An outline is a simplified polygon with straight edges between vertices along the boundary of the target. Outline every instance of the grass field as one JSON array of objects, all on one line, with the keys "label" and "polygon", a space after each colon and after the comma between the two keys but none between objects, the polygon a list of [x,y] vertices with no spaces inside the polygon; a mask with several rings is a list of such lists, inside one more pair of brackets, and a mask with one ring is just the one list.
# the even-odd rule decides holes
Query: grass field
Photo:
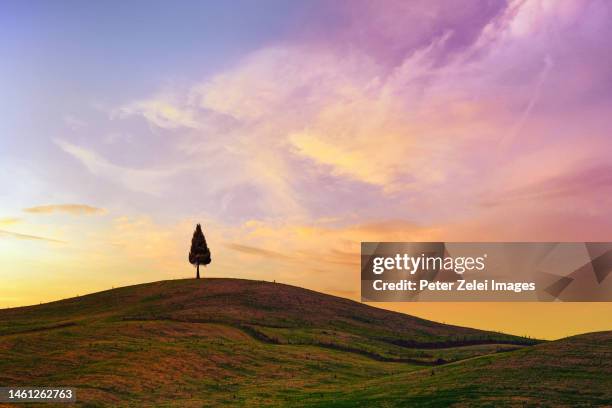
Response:
[{"label": "grass field", "polygon": [[561,406],[612,404],[612,336],[609,331],[544,343],[527,338],[446,325],[371,307],[356,302],[282,284],[234,279],[204,279],[167,281],[121,288],[37,306],[0,310],[0,386],[74,386],[81,406],[161,406],[194,407],[221,405],[334,406]]}]

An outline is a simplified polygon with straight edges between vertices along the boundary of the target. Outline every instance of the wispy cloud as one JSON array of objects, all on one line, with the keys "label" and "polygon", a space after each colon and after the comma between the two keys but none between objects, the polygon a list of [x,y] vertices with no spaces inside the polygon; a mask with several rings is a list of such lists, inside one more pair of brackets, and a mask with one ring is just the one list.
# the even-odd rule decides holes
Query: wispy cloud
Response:
[{"label": "wispy cloud", "polygon": [[[162,87],[149,97],[126,103],[114,111],[117,118],[140,117],[159,133],[175,140],[175,162],[200,162],[190,188],[227,219],[283,219],[302,224],[319,217],[375,218],[443,220],[478,214],[483,194],[493,197],[534,182],[542,172],[553,178],[564,171],[556,166],[526,174],[516,165],[522,157],[558,138],[577,139],[576,130],[557,128],[558,118],[543,113],[574,111],[574,106],[564,107],[558,103],[583,95],[581,84],[569,86],[579,78],[608,78],[599,72],[588,75],[593,64],[580,67],[586,72],[576,72],[576,62],[557,40],[576,28],[583,34],[577,39],[594,58],[600,51],[587,45],[594,42],[580,17],[594,11],[570,1],[557,8],[538,2],[513,2],[490,5],[468,2],[458,11],[428,2],[412,2],[410,6],[390,0],[383,8],[370,1],[355,1],[351,9],[338,11],[351,23],[339,25],[324,39],[313,36],[264,47],[247,54],[233,66],[187,85]],[[64,149],[85,164],[95,174],[136,188],[160,191],[165,179],[151,168],[138,170],[119,167],[83,148],[64,145]],[[605,162],[605,137],[592,137],[587,154]],[[172,185],[173,191],[184,194],[186,185]],[[356,42],[364,46],[337,47]],[[498,147],[511,144],[510,152]],[[513,186],[501,183],[508,178]]]},{"label": "wispy cloud", "polygon": [[266,258],[285,259],[293,259],[289,256],[279,252],[267,250],[262,248],[234,243],[226,243],[225,246],[235,251],[252,255],[261,256]]},{"label": "wispy cloud", "polygon": [[0,218],[0,225],[12,225],[18,223],[22,221],[20,218],[14,217],[3,217],[5,218]]},{"label": "wispy cloud", "polygon": [[38,236],[27,234],[18,233],[4,230],[0,230],[0,236],[24,240],[30,240],[43,241],[55,243],[65,243],[65,241],[49,238]]},{"label": "wispy cloud", "polygon": [[515,125],[512,128],[510,134],[502,133],[505,136],[500,140],[499,147],[503,148],[507,147],[521,130],[523,128],[538,100],[542,91],[543,86],[550,72],[554,65],[551,58],[548,54],[544,59],[543,67],[537,78],[534,89],[524,110],[521,114]]},{"label": "wispy cloud", "polygon": [[612,165],[599,165],[582,170],[572,171],[518,187],[503,190],[494,197],[484,200],[482,205],[491,207],[516,203],[537,201],[541,203],[545,200],[552,200],[561,198],[582,199],[591,200],[596,196],[598,201],[608,205],[611,201],[607,199],[612,192]]},{"label": "wispy cloud", "polygon": [[65,213],[73,215],[101,215],[106,213],[108,211],[105,209],[83,204],[56,204],[54,205],[43,205],[31,207],[22,210],[27,213],[40,214]]},{"label": "wispy cloud", "polygon": [[133,115],[140,115],[154,125],[164,129],[179,129],[183,128],[194,129],[199,128],[200,124],[194,107],[182,101],[176,94],[162,93],[154,97],[139,101],[132,102],[121,107],[113,112],[113,117],[121,117]]},{"label": "wispy cloud", "polygon": [[154,195],[159,195],[169,183],[169,178],[177,174],[185,168],[184,164],[178,164],[175,166],[162,169],[135,169],[114,164],[94,151],[62,140],[55,140],[55,142],[62,150],[75,158],[93,174],[100,177],[120,184],[133,191],[142,192]]}]

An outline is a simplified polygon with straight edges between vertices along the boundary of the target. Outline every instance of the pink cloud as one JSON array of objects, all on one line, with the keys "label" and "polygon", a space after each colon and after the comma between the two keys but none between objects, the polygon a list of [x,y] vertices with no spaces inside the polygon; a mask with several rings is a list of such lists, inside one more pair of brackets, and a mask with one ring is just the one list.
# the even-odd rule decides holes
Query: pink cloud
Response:
[{"label": "pink cloud", "polygon": [[[600,114],[611,106],[600,87],[607,87],[612,63],[604,40],[611,31],[606,22],[609,11],[604,2],[501,2],[482,8],[482,2],[443,3],[359,1],[329,5],[334,24],[326,25],[322,36],[305,31],[283,43],[265,47],[247,55],[238,64],[186,87],[159,90],[152,97],[123,105],[122,116],[139,115],[160,131],[176,138],[177,160],[198,164],[192,168],[204,176],[193,181],[206,180],[206,188],[195,187],[203,203],[215,203],[217,217],[234,220],[257,219],[304,223],[323,217],[336,217],[349,224],[358,220],[405,219],[438,226],[503,218],[508,206],[521,208],[521,219],[539,218],[544,211],[555,217],[572,217],[558,209],[585,206],[591,213],[604,212],[602,202],[594,199],[607,184],[605,180],[589,188],[577,188],[587,180],[604,180],[595,173],[609,168],[610,122]],[[122,183],[138,184],[158,174],[145,169],[126,172],[92,154],[79,155],[94,173],[129,174]],[[168,191],[183,192],[188,186],[166,180]]]}]

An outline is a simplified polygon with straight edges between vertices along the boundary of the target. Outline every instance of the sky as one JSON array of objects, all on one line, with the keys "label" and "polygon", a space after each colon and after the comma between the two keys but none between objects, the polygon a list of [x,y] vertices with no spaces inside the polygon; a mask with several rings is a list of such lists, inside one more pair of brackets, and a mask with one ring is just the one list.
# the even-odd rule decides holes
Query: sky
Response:
[{"label": "sky", "polygon": [[[612,6],[607,0],[460,1],[260,1],[102,2],[10,0],[0,5],[0,307],[30,305],[136,283],[194,276],[187,257],[195,223],[202,223],[214,262],[202,272],[204,276],[273,280],[359,300],[359,250],[361,241],[612,241],[612,55],[610,49]],[[406,303],[375,305],[439,321],[544,338],[555,338],[590,331],[611,329],[612,303]]]}]

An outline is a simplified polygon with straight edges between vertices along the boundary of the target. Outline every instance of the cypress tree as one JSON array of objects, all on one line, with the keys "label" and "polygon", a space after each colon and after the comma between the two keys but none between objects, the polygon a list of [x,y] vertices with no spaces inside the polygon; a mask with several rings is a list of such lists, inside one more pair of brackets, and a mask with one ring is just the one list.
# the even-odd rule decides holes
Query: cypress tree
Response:
[{"label": "cypress tree", "polygon": [[196,266],[197,273],[196,278],[200,280],[199,265],[207,265],[211,263],[211,254],[206,242],[206,240],[201,228],[200,224],[197,224],[196,228],[193,234],[190,252],[189,253],[189,261],[191,264]]}]

